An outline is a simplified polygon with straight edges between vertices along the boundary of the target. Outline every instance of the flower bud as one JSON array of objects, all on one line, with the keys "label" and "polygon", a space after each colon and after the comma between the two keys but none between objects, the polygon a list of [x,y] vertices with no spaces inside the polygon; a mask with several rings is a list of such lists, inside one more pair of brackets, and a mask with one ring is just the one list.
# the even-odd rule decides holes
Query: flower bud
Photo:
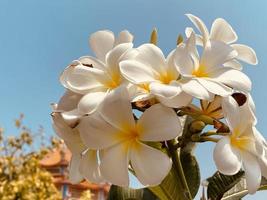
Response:
[{"label": "flower bud", "polygon": [[201,132],[205,126],[205,123],[203,121],[195,120],[197,121],[193,121],[190,126],[190,132],[195,133]]},{"label": "flower bud", "polygon": [[158,37],[157,30],[158,29],[154,28],[151,34],[150,39],[150,43],[155,44],[153,45],[157,45]]},{"label": "flower bud", "polygon": [[179,34],[177,38],[177,45],[181,44],[183,42],[183,38],[181,34]]}]

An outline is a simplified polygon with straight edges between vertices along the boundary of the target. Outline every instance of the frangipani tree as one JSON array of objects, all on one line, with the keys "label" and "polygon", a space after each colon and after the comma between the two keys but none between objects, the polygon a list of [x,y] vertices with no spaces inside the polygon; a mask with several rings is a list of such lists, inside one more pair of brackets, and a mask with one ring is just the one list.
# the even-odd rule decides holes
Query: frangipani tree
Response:
[{"label": "frangipani tree", "polygon": [[[90,44],[97,58],[89,56],[84,56],[72,62],[62,74],[60,80],[66,91],[58,104],[54,104],[53,117],[53,123],[56,131],[73,153],[73,161],[70,166],[73,182],[78,182],[85,178],[97,183],[108,182],[112,183],[109,199],[125,199],[129,198],[144,199],[181,200],[194,198],[200,186],[200,174],[198,164],[194,154],[194,149],[197,144],[208,142],[216,142],[213,155],[218,171],[206,181],[208,199],[230,199],[234,196],[238,198],[248,193],[253,194],[259,189],[263,188],[267,174],[267,156],[266,141],[256,128],[255,106],[250,93],[252,84],[248,76],[242,72],[242,66],[240,61],[255,65],[258,61],[253,49],[245,45],[235,44],[237,40],[237,35],[231,26],[223,19],[219,18],[214,21],[210,33],[201,19],[188,13],[188,18],[194,23],[199,34],[192,27],[186,28],[186,38],[179,36],[177,40],[177,46],[166,57],[157,45],[157,33],[155,29],[151,35],[151,41],[138,47],[134,47],[132,34],[127,31],[122,31],[116,39],[111,31],[98,31],[90,37]],[[133,174],[147,189],[137,190],[128,189],[130,181],[129,173]]]}]

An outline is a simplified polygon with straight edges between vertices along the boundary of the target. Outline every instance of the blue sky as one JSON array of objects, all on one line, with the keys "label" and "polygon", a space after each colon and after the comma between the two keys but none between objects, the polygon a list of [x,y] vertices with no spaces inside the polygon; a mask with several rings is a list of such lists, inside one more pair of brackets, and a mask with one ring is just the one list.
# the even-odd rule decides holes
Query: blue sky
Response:
[{"label": "blue sky", "polygon": [[[206,24],[210,25],[215,18],[222,17],[230,22],[238,34],[240,43],[244,43],[254,48],[258,54],[259,65],[255,67],[246,65],[244,71],[250,76],[253,83],[252,93],[257,107],[258,125],[259,130],[266,136],[267,122],[265,101],[267,94],[265,87],[267,83],[266,75],[267,71],[267,42],[265,38],[267,34],[267,22],[266,13],[267,1],[261,0],[256,1],[232,0],[217,1],[209,0],[164,0],[134,0],[130,1],[120,0],[25,0],[0,0],[0,56],[1,60],[0,67],[0,126],[4,127],[9,134],[14,134],[13,121],[21,112],[26,115],[25,123],[36,131],[39,125],[43,125],[48,135],[53,134],[50,123],[50,103],[57,101],[64,91],[58,80],[59,74],[71,61],[81,56],[91,54],[88,44],[88,35],[100,29],[109,29],[117,33],[121,30],[128,29],[135,35],[135,46],[148,41],[152,28],[157,26],[159,34],[159,45],[166,54],[175,47],[177,34],[184,33],[185,27],[192,25],[183,14],[192,13],[202,18]],[[212,161],[212,145],[206,143],[197,148],[197,155],[200,162],[203,179],[211,174],[216,170]],[[267,192],[262,192],[252,197],[247,197],[244,199],[263,199]]]}]

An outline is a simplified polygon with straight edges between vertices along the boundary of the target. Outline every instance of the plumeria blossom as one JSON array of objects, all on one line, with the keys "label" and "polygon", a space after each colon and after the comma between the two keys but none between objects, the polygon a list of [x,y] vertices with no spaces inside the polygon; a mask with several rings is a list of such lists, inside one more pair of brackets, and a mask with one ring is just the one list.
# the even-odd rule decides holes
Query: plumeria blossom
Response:
[{"label": "plumeria blossom", "polygon": [[[201,34],[196,34],[193,28],[186,28],[187,39],[183,42],[182,37],[178,37],[177,46],[165,57],[163,52],[157,45],[157,31],[153,29],[150,42],[133,49],[133,36],[127,31],[121,31],[116,39],[112,31],[102,30],[90,35],[89,44],[96,57],[85,56],[73,61],[63,72],[60,77],[60,82],[67,90],[59,102],[53,105],[53,126],[59,137],[63,139],[72,153],[72,157],[70,165],[70,178],[73,183],[77,183],[85,178],[96,183],[106,181],[119,186],[130,186],[130,174],[134,175],[142,185],[147,187],[165,183],[164,179],[169,172],[168,178],[182,181],[179,190],[183,200],[188,194],[188,198],[193,199],[195,194],[191,193],[185,181],[183,167],[183,159],[179,159],[180,148],[192,151],[195,143],[212,142],[217,143],[213,153],[215,164],[220,172],[227,175],[233,175],[242,169],[245,173],[248,192],[252,194],[259,188],[262,176],[267,177],[267,143],[264,138],[256,128],[257,121],[254,101],[250,94],[252,84],[248,76],[241,71],[242,67],[240,61],[255,65],[258,61],[254,50],[246,45],[236,44],[237,36],[232,27],[223,19],[219,18],[214,21],[210,32],[199,17],[189,14],[188,16]],[[200,100],[200,107],[193,105],[193,98]],[[135,109],[140,110],[141,116],[136,117]],[[214,129],[206,131],[208,125],[213,125]],[[180,123],[183,118],[185,123]]]},{"label": "plumeria blossom", "polygon": [[233,48],[226,44],[219,41],[210,41],[209,45],[205,45],[201,56],[199,56],[195,45],[195,35],[192,31],[190,38],[186,42],[186,44],[179,44],[175,52],[174,62],[180,74],[184,77],[182,87],[183,91],[197,98],[211,101],[214,97],[214,95],[224,96],[228,96],[233,93],[233,89],[248,92],[251,90],[251,82],[249,78],[243,73],[238,70],[228,67],[224,67],[223,64],[231,60],[237,56],[237,52]]},{"label": "plumeria blossom", "polygon": [[181,77],[179,73],[175,67],[173,62],[174,54],[174,50],[165,58],[163,53],[160,48],[159,48],[153,44],[144,44],[139,47],[135,50],[138,52],[134,59],[129,59],[121,62],[120,65],[121,72],[124,77],[134,85],[132,90],[134,90],[134,97],[132,101],[136,101],[150,98],[155,97],[162,103],[167,106],[172,107],[179,107],[184,106],[190,103],[192,99],[192,97],[184,92],[183,92],[180,84],[177,80]]},{"label": "plumeria blossom", "polygon": [[[250,47],[246,45],[242,44],[232,44],[236,42],[238,38],[236,33],[231,26],[227,21],[221,18],[216,18],[212,24],[210,32],[209,33],[208,29],[201,19],[191,14],[189,14],[185,15],[189,18],[196,27],[201,34],[202,35],[196,35],[196,41],[198,45],[204,46],[210,41],[219,41],[229,45],[234,49],[236,50],[238,54],[236,58],[228,62],[224,63],[224,66],[232,67],[236,69],[242,69],[242,65],[241,64],[238,60],[254,65],[258,63],[257,57],[255,51]],[[190,36],[193,31],[193,29],[188,27],[185,32],[187,37],[191,37]]]},{"label": "plumeria blossom", "polygon": [[90,45],[96,56],[96,58],[90,56],[86,56],[82,57],[78,60],[74,61],[70,66],[65,69],[60,78],[62,85],[68,89],[76,93],[83,95],[79,103],[77,108],[80,113],[85,114],[89,114],[95,111],[106,95],[108,93],[119,86],[127,83],[123,79],[120,73],[119,64],[122,60],[130,58],[134,55],[134,51],[128,52],[132,49],[133,45],[132,43],[133,37],[128,31],[124,31],[120,33],[117,39],[114,38],[114,34],[109,31],[99,31],[93,34],[92,34],[89,41]]},{"label": "plumeria blossom", "polygon": [[[195,104],[190,104],[189,107],[195,113],[197,113],[211,117],[218,120],[224,118],[224,113],[222,109],[222,103],[223,97],[216,95],[212,101],[202,100],[200,100],[200,108],[194,105]],[[245,110],[246,108],[246,111],[251,117],[253,120],[255,126],[257,122],[257,120],[255,114],[255,105],[253,100],[250,94],[245,94],[238,92],[234,92],[231,96],[236,100],[239,106],[243,106],[239,109]]]},{"label": "plumeria blossom", "polygon": [[64,142],[70,151],[71,151],[72,155],[69,167],[69,178],[72,183],[79,183],[85,178],[93,182],[99,183],[103,180],[100,174],[97,156],[97,152],[94,150],[90,150],[86,148],[82,141],[78,130],[76,127],[79,122],[81,116],[77,115],[74,108],[76,108],[81,96],[70,91],[66,91],[66,92],[60,100],[58,104],[54,104],[54,109],[52,114],[53,124],[54,129],[57,134]]},{"label": "plumeria blossom", "polygon": [[154,105],[144,112],[140,118],[136,123],[133,116],[130,102],[130,98],[125,88],[120,88],[109,93],[99,108],[98,112],[83,118],[78,126],[83,141],[88,148],[93,149],[101,149],[100,160],[100,169],[101,173],[105,179],[116,185],[123,186],[129,186],[129,181],[128,168],[130,164],[138,180],[144,185],[155,185],[160,184],[163,179],[168,173],[171,168],[172,163],[170,158],[164,153],[147,145],[145,142],[155,142],[169,140],[178,136],[181,131],[181,125],[179,119],[173,110],[160,104]]},{"label": "plumeria blossom", "polygon": [[227,97],[229,98],[224,98],[222,105],[225,116],[231,132],[230,136],[224,136],[216,145],[214,152],[214,160],[219,171],[224,174],[229,175],[234,175],[240,170],[242,165],[245,172],[245,175],[248,191],[252,194],[256,192],[260,185],[261,179],[261,175],[266,176],[267,164],[265,151],[266,147],[262,145],[267,143],[263,140],[261,135],[257,130],[254,125],[254,118],[248,110],[248,103],[243,106],[239,107],[237,103],[232,96]]},{"label": "plumeria blossom", "polygon": [[214,99],[211,101],[204,100],[200,100],[200,108],[192,104],[189,105],[190,109],[192,109],[193,112],[198,113],[204,115],[206,115],[215,119],[222,119],[224,117],[223,114],[221,103],[221,101],[222,97],[215,95]]}]

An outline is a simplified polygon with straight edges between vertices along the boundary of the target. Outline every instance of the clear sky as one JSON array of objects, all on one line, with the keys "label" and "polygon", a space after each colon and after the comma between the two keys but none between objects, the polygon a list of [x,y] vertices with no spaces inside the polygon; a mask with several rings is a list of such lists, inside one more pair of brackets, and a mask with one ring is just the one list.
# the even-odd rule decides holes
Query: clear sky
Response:
[{"label": "clear sky", "polygon": [[[258,125],[259,130],[267,137],[267,129],[266,104],[267,94],[266,90],[267,82],[266,76],[267,72],[267,39],[267,19],[266,15],[267,1],[263,0],[254,1],[242,0],[225,0],[221,1],[207,0],[111,0],[0,0],[0,56],[1,60],[0,67],[0,125],[4,127],[10,135],[15,131],[12,127],[13,119],[21,112],[26,115],[25,123],[35,131],[39,125],[43,125],[47,134],[53,134],[50,123],[50,103],[57,101],[64,91],[58,80],[61,71],[73,60],[81,56],[91,54],[88,44],[88,35],[100,29],[109,29],[117,33],[121,30],[128,29],[135,35],[135,46],[148,41],[150,33],[153,27],[157,27],[159,34],[159,45],[166,53],[175,47],[177,34],[184,33],[185,27],[192,25],[183,14],[192,13],[202,18],[209,27],[211,23],[216,17],[223,17],[231,23],[239,37],[239,42],[249,45],[256,50],[260,64],[256,67],[250,66],[245,66],[245,72],[251,77],[253,84],[252,94],[257,107]],[[212,161],[212,145],[204,144],[197,149],[197,155],[200,161],[203,180],[216,170]],[[252,197],[247,197],[244,199],[266,199],[267,192],[262,192]]]}]

